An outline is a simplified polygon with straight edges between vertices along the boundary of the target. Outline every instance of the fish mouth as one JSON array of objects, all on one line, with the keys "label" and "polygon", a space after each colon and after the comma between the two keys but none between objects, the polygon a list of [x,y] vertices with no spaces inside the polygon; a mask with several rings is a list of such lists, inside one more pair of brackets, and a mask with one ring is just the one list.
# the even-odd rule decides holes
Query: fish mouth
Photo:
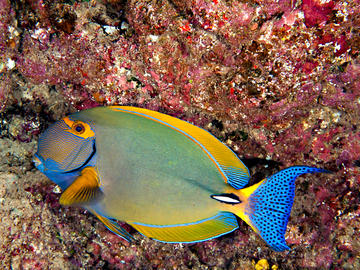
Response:
[{"label": "fish mouth", "polygon": [[40,158],[36,155],[38,154],[35,154],[32,161],[37,169],[43,172],[44,170],[44,165]]}]

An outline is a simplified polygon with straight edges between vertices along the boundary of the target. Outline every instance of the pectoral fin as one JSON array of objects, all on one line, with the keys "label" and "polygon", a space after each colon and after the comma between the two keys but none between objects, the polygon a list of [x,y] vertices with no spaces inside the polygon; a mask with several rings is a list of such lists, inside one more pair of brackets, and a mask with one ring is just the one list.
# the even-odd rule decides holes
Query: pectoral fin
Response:
[{"label": "pectoral fin", "polygon": [[64,191],[60,198],[60,204],[65,205],[80,204],[88,202],[98,197],[101,193],[99,187],[99,183],[97,174],[94,167],[86,167],[81,171],[81,175]]}]

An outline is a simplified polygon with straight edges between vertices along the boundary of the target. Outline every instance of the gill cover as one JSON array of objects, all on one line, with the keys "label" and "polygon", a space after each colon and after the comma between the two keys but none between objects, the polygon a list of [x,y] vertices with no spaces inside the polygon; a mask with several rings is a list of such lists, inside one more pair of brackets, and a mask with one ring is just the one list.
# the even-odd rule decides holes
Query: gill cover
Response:
[{"label": "gill cover", "polygon": [[38,143],[38,148],[36,156],[39,158],[44,165],[45,170],[57,172],[66,172],[71,171],[80,167],[92,156],[94,149],[95,134],[90,125],[81,121],[73,121],[68,117],[65,118],[51,125],[40,137]]}]

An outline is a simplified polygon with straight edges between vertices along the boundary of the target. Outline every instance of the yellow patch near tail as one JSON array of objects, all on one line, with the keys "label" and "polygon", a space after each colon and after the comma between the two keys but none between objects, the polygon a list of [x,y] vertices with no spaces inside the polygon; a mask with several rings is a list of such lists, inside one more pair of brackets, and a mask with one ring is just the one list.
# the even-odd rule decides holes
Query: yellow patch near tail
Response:
[{"label": "yellow patch near tail", "polygon": [[251,209],[249,209],[248,204],[248,200],[249,198],[256,190],[266,179],[265,179],[252,186],[239,190],[234,190],[233,188],[229,187],[224,191],[227,193],[233,193],[239,197],[242,202],[243,203],[234,206],[232,205],[226,205],[225,207],[228,211],[233,213],[240,218],[246,222],[254,231],[258,233],[259,232],[257,228],[255,226],[250,219],[248,214]]},{"label": "yellow patch near tail", "polygon": [[99,195],[100,190],[99,189],[99,183],[97,174],[94,167],[86,167],[81,171],[81,175],[63,192],[60,198],[60,204],[64,205],[68,205],[85,203],[90,201]]}]

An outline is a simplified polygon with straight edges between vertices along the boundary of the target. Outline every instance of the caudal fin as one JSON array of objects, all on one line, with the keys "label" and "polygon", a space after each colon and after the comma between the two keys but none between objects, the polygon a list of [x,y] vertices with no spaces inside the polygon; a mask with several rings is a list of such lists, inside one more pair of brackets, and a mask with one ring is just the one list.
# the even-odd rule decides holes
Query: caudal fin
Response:
[{"label": "caudal fin", "polygon": [[283,170],[263,180],[263,181],[256,185],[242,190],[243,194],[248,196],[244,211],[245,221],[247,221],[253,228],[267,243],[274,251],[282,251],[290,249],[286,244],[285,239],[285,234],[288,221],[293,203],[295,190],[295,179],[299,176],[306,173],[315,173],[319,172],[326,173],[330,173],[327,170],[305,166],[294,166]]}]

